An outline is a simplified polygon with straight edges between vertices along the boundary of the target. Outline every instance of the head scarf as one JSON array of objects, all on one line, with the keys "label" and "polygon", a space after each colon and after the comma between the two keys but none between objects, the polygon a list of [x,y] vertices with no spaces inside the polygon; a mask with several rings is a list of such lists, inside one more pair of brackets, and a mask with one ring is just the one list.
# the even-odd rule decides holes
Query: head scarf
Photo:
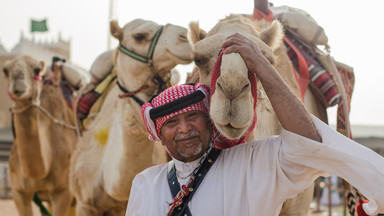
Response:
[{"label": "head scarf", "polygon": [[184,84],[171,87],[167,89],[157,96],[156,96],[149,102],[144,104],[141,109],[141,113],[147,130],[149,133],[149,139],[153,141],[160,141],[161,137],[160,132],[163,125],[168,119],[179,114],[194,110],[200,111],[208,115],[208,111],[209,103],[208,101],[209,97],[209,91],[208,87],[200,83],[196,84]]}]

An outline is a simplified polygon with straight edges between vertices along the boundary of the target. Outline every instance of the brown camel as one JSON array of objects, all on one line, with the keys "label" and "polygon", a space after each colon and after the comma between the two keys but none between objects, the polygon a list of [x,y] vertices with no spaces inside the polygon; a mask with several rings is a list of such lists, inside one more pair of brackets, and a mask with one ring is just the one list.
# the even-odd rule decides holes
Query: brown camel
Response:
[{"label": "brown camel", "polygon": [[[20,216],[33,216],[31,202],[36,192],[41,200],[48,201],[52,209],[52,214],[56,216],[63,215],[71,215],[70,208],[74,198],[69,189],[69,164],[72,151],[76,142],[77,135],[72,125],[68,119],[68,108],[66,105],[59,86],[48,84],[42,84],[42,77],[45,72],[45,63],[42,61],[38,61],[28,56],[19,56],[6,62],[4,68],[4,72],[8,82],[8,87],[7,91],[14,102],[11,110],[13,114],[15,133],[14,142],[10,154],[9,160],[11,184],[12,188],[12,196]],[[53,74],[53,83],[60,82],[61,74]],[[55,70],[56,72],[60,73],[60,70]]]},{"label": "brown camel", "polygon": [[[192,51],[187,38],[187,29],[170,24],[165,25],[161,33],[161,26],[151,21],[137,19],[120,28],[116,21],[110,22],[111,34],[121,43],[115,52],[114,64],[117,76],[118,85],[114,84],[106,96],[103,104],[97,116],[92,120],[84,134],[79,140],[78,146],[72,158],[70,181],[71,189],[75,194],[77,202],[77,215],[124,215],[130,191],[132,181],[136,174],[150,166],[166,162],[167,158],[164,149],[159,142],[150,141],[141,117],[140,102],[147,102],[158,88],[160,83],[158,77],[164,80],[169,79],[169,72],[178,64],[186,64],[192,62]],[[149,61],[153,64],[136,59],[138,53],[142,57],[148,56],[148,51],[154,46],[153,58]],[[127,95],[127,91],[137,93]],[[157,39],[157,44],[151,45]],[[122,88],[126,89],[125,94]]]},{"label": "brown camel", "polygon": [[[263,20],[259,21],[252,21],[251,19],[238,15],[232,15],[220,21],[207,33],[199,27],[198,23],[190,23],[191,33],[190,37],[195,47],[193,47],[195,64],[199,73],[200,82],[210,86],[211,84],[211,75],[223,42],[225,38],[235,33],[240,33],[252,40],[264,51],[267,58],[278,71],[286,83],[295,94],[300,98],[300,89],[295,79],[292,65],[287,55],[286,49],[283,43],[283,33],[281,24],[277,21],[270,23]],[[253,111],[253,101],[247,67],[239,54],[232,54],[222,56],[221,70],[221,74],[216,83],[216,90],[212,97],[210,107],[210,115],[217,129],[225,136],[231,139],[238,139],[243,136],[251,125],[254,118]],[[258,94],[256,111],[257,115],[257,122],[255,130],[247,138],[247,140],[263,138],[272,135],[281,133],[281,126],[265,93],[260,82],[257,82]],[[313,194],[313,186],[291,199],[287,200],[284,204],[280,215],[307,215],[308,210]],[[326,114],[325,109],[312,93],[311,91],[307,90],[304,99],[304,103],[309,112],[322,119],[326,118]]]}]

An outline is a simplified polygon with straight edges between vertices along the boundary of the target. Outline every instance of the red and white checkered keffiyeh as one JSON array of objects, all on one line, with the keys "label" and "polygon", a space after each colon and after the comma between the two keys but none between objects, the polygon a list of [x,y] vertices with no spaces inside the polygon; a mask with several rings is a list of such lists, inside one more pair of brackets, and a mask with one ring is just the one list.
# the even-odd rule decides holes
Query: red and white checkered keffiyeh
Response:
[{"label": "red and white checkered keffiyeh", "polygon": [[[164,91],[150,102],[144,104],[141,109],[141,113],[147,130],[150,134],[148,138],[153,141],[160,141],[161,138],[160,133],[163,124],[170,118],[176,115],[190,111],[197,110],[202,112],[208,114],[208,110],[209,104],[208,100],[209,98],[209,88],[203,84],[199,83],[193,85],[185,84],[174,86],[169,88]],[[205,95],[204,99],[197,102],[181,108],[169,114],[164,115],[159,117],[152,120],[150,116],[150,110],[157,107],[167,104],[175,100],[186,96],[197,91],[201,91]]]}]

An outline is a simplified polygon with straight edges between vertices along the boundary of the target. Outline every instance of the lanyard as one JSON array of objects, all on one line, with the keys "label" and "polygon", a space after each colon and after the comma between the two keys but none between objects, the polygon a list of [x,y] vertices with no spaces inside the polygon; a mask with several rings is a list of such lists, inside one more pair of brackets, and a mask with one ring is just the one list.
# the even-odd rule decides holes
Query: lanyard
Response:
[{"label": "lanyard", "polygon": [[221,153],[221,149],[212,148],[208,155],[202,163],[196,172],[194,171],[192,178],[193,178],[192,182],[187,186],[183,185],[181,189],[177,179],[176,173],[176,169],[173,160],[168,163],[169,167],[167,176],[171,192],[174,198],[172,203],[170,204],[171,208],[169,215],[174,216],[185,215],[190,216],[192,215],[188,207],[188,203],[192,198],[195,192],[207,173],[218,157]]}]

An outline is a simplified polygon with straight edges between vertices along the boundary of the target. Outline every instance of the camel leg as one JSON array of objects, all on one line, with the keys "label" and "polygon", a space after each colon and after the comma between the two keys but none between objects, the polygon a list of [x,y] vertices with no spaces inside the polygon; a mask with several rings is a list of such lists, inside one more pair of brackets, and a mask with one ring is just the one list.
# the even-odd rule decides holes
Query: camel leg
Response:
[{"label": "camel leg", "polygon": [[287,199],[284,203],[281,211],[279,215],[280,216],[307,216],[310,208],[310,204],[313,198],[314,190],[314,184],[311,184],[308,188],[298,194],[294,197],[290,199]]},{"label": "camel leg", "polygon": [[76,216],[76,201],[74,197],[71,203],[70,209],[67,215],[70,216]]},{"label": "camel leg", "polygon": [[76,209],[76,216],[90,216],[95,215],[93,211],[86,205],[85,206],[82,202],[78,202],[77,200]]},{"label": "camel leg", "polygon": [[12,190],[12,197],[16,205],[17,210],[20,216],[33,216],[32,205],[31,205],[33,198],[33,193],[29,193],[17,191],[13,189]]},{"label": "camel leg", "polygon": [[71,193],[70,193],[68,189],[62,189],[64,190],[56,191],[51,195],[52,199],[52,215],[61,216],[59,215],[68,216],[70,215],[70,211],[72,200],[73,202],[73,197]]}]

